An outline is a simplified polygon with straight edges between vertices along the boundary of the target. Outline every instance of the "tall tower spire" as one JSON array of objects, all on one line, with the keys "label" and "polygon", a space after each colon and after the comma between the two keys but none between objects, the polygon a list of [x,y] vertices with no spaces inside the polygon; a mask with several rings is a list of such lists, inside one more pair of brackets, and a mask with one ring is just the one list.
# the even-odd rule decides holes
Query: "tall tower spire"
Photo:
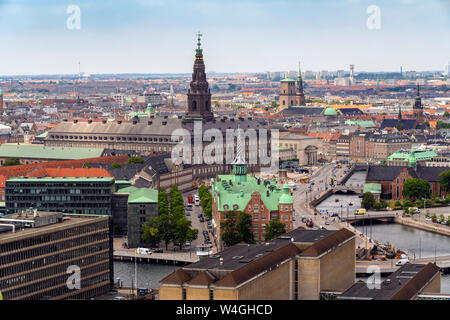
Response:
[{"label": "tall tower spire", "polygon": [[398,120],[401,120],[402,119],[401,106],[399,106]]},{"label": "tall tower spire", "polygon": [[190,83],[190,88],[188,91],[188,112],[186,118],[201,118],[207,120],[212,120],[214,116],[211,110],[211,94],[206,79],[205,66],[203,58],[203,50],[201,47],[201,39],[202,35],[199,31],[197,37],[197,46],[194,65],[193,69],[192,80]]},{"label": "tall tower spire", "polygon": [[417,84],[417,94],[415,98],[415,102],[413,108],[413,112],[416,119],[416,120],[421,121],[423,120],[423,108],[421,100],[420,92],[419,88],[419,84]]},{"label": "tall tower spire", "polygon": [[240,122],[238,119],[237,140],[237,148],[236,157],[234,161],[233,162],[233,173],[235,176],[235,180],[237,183],[244,182],[246,181],[247,167],[245,159],[245,139],[242,139],[242,135],[243,133],[241,128],[240,127]]},{"label": "tall tower spire", "polygon": [[302,106],[306,104],[306,101],[303,90],[303,82],[301,72],[300,62],[299,60],[299,64],[298,79],[297,84],[298,88],[297,89],[298,91],[297,96],[298,94],[297,100],[297,104],[300,106]]}]

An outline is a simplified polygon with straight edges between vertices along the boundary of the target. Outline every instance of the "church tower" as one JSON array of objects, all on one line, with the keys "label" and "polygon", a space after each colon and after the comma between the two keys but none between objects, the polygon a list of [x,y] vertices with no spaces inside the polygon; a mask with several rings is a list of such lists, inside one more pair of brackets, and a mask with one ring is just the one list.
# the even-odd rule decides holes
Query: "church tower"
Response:
[{"label": "church tower", "polygon": [[306,101],[303,89],[303,84],[301,72],[300,63],[299,61],[298,81],[297,82],[297,96],[298,94],[297,101],[297,105],[302,106],[306,105]]},{"label": "church tower", "polygon": [[192,77],[192,81],[190,83],[190,88],[188,91],[188,110],[186,118],[200,118],[206,120],[212,120],[214,116],[211,110],[211,94],[206,79],[205,66],[202,52],[200,39],[203,34],[197,33],[198,40]]},{"label": "church tower", "polygon": [[419,85],[417,85],[417,94],[415,98],[415,102],[413,108],[413,112],[414,116],[418,122],[421,121],[423,121],[423,108],[419,89]]}]

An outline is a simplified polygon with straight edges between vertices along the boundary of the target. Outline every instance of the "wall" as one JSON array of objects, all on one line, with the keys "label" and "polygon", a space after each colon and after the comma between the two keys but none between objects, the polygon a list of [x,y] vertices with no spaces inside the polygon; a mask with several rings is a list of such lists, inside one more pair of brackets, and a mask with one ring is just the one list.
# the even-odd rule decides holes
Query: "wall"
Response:
[{"label": "wall", "polygon": [[238,296],[239,300],[288,300],[292,299],[293,287],[293,278],[292,274],[293,270],[293,261],[288,261],[282,265],[243,286],[238,289]]},{"label": "wall", "polygon": [[304,258],[300,258],[298,265],[298,300],[319,300],[320,288],[320,262],[318,259]]},{"label": "wall", "polygon": [[182,287],[180,286],[175,286],[177,287],[167,286],[161,285],[159,288],[159,300],[182,300]]}]

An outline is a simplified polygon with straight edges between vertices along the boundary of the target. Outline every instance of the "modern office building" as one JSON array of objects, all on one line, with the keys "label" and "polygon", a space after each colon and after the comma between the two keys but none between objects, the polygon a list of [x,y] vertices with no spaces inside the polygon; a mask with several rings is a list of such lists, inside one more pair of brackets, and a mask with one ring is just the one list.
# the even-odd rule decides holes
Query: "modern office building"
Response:
[{"label": "modern office building", "polygon": [[143,245],[142,236],[143,233],[142,228],[143,223],[149,223],[151,218],[158,216],[158,191],[153,189],[145,188],[137,188],[133,186],[128,186],[130,187],[121,188],[113,194],[113,202],[112,206],[114,226],[114,233],[128,234],[128,246],[131,248],[139,247]]},{"label": "modern office building", "polygon": [[66,213],[88,214],[111,215],[111,196],[114,190],[114,178],[110,177],[45,177],[41,178],[25,177],[15,177],[6,181],[5,193],[6,209],[6,213],[17,213],[30,208],[35,208],[40,211],[54,211]]},{"label": "modern office building", "polygon": [[4,300],[51,300],[74,299],[87,299],[104,294],[113,288],[114,281],[113,266],[113,250],[110,217],[99,215],[89,216],[36,211],[9,215],[1,218],[0,223],[10,225],[11,231],[4,233],[0,233],[0,290]]},{"label": "modern office building", "polygon": [[307,230],[298,228],[272,241],[259,244],[238,244],[228,248],[216,254],[202,259],[198,262],[183,267],[172,273],[160,281],[159,294],[159,300],[319,300],[322,292],[343,292],[355,283],[355,234],[345,228],[338,231],[322,230]]}]

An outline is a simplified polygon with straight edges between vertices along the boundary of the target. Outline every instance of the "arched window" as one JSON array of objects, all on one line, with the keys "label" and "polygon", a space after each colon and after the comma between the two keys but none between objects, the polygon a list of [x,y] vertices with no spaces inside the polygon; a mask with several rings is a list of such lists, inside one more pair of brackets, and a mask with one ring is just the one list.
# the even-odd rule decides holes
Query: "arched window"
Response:
[{"label": "arched window", "polygon": [[197,111],[197,102],[194,100],[192,103],[192,107],[193,111]]}]

